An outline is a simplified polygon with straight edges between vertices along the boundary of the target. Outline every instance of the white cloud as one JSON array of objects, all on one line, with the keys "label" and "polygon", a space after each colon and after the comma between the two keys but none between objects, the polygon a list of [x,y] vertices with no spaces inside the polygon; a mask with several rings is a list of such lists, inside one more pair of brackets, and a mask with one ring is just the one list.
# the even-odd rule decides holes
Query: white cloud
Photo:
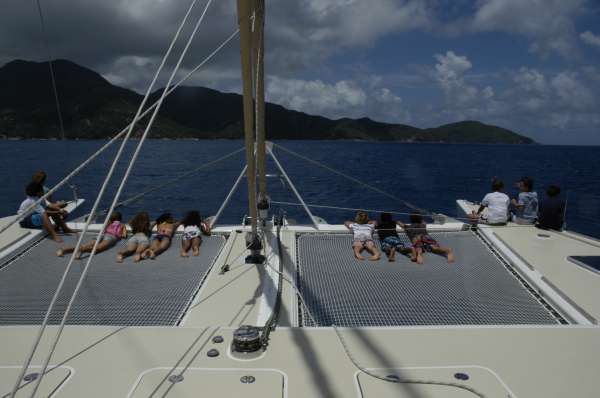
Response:
[{"label": "white cloud", "polygon": [[402,99],[396,95],[388,88],[380,86],[377,82],[378,78],[364,79],[359,82],[354,80],[344,80],[333,83],[326,83],[320,80],[311,80],[289,79],[274,76],[270,76],[267,82],[267,100],[295,110],[317,115],[324,115],[332,118],[351,117],[356,118],[368,116],[377,119],[387,121],[406,121],[410,117],[401,106]]},{"label": "white cloud", "polygon": [[487,99],[493,98],[494,94],[494,90],[488,86],[482,89],[466,82],[465,75],[472,67],[472,62],[465,56],[456,55],[453,51],[447,51],[445,55],[438,54],[434,56],[438,62],[435,66],[434,76],[445,94],[448,104],[453,107],[457,105],[461,106],[466,106],[478,101],[482,98]]},{"label": "white cloud", "polygon": [[587,44],[597,47],[600,47],[600,36],[596,35],[590,31],[586,31],[580,34],[580,36],[581,40]]},{"label": "white cloud", "polygon": [[574,23],[575,17],[581,13],[585,0],[478,0],[477,9],[472,24],[474,29],[478,31],[499,31],[511,34],[523,35],[531,40],[530,51],[541,54],[555,53],[567,57],[571,56],[575,53],[577,38]]}]

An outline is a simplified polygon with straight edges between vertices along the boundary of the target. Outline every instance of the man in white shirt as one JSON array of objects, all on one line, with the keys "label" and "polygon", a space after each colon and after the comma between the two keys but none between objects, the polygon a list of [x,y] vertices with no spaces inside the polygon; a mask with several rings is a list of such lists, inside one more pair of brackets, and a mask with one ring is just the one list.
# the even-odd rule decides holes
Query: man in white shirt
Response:
[{"label": "man in white shirt", "polygon": [[492,184],[492,192],[485,195],[477,212],[473,212],[471,217],[474,219],[478,219],[483,210],[487,208],[487,214],[485,218],[481,219],[488,224],[493,225],[506,225],[508,218],[508,211],[510,200],[506,194],[502,192],[504,188],[504,183],[499,180],[494,180]]}]

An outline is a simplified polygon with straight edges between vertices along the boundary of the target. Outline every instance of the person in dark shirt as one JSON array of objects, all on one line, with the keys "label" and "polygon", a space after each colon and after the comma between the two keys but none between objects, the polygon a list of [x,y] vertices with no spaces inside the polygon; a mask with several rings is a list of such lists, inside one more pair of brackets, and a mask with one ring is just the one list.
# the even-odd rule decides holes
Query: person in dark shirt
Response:
[{"label": "person in dark shirt", "polygon": [[546,192],[546,197],[539,203],[539,210],[537,227],[543,229],[550,229],[559,231],[562,230],[564,219],[564,215],[566,203],[559,195],[561,191],[559,186],[555,185],[550,185]]},{"label": "person in dark shirt", "polygon": [[398,222],[393,219],[391,213],[383,212],[385,213],[381,213],[379,221],[373,221],[374,225],[379,237],[381,249],[386,255],[388,258],[389,262],[394,262],[396,252],[400,252],[402,254],[409,254],[412,252],[411,248],[407,248],[403,243],[398,235],[396,228],[397,228]]},{"label": "person in dark shirt", "polygon": [[441,247],[437,241],[427,234],[426,224],[424,223],[422,215],[414,213],[410,215],[410,220],[411,224],[398,223],[404,230],[412,244],[412,255],[411,255],[418,264],[422,264],[424,260],[422,255],[426,252],[430,252],[446,256],[448,263],[454,262],[454,254],[451,248]]}]

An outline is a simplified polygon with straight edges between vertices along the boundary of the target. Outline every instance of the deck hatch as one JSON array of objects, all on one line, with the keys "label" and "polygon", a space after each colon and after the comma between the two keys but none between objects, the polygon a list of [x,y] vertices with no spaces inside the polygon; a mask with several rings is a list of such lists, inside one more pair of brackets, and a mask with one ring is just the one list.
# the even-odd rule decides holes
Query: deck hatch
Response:
[{"label": "deck hatch", "polygon": [[[180,238],[176,237],[171,248],[155,260],[147,260],[137,264],[129,258],[122,265],[115,262],[116,249],[95,256],[66,324],[81,325],[163,326],[177,324],[197,291],[200,284],[224,243],[224,237],[213,236],[204,238],[200,257],[180,258],[179,253]],[[40,324],[69,258],[59,258],[54,254],[57,248],[56,243],[46,239],[0,270],[0,325],[23,325]],[[64,289],[50,318],[51,325],[59,323],[85,263],[83,259],[74,263]]]},{"label": "deck hatch", "polygon": [[[425,265],[418,265],[399,255],[396,263],[390,263],[384,258],[378,262],[353,260],[351,248],[351,236],[347,234],[305,234],[298,237],[298,280],[300,290],[319,326],[388,326],[443,325],[554,324],[558,321],[504,266],[472,232],[432,233],[441,244],[454,248],[457,260],[455,264],[447,264],[445,258],[427,253]],[[314,326],[303,309],[302,314],[303,325]]]},{"label": "deck hatch", "polygon": [[575,264],[587,269],[591,271],[596,273],[600,273],[600,256],[568,256],[568,260]]}]

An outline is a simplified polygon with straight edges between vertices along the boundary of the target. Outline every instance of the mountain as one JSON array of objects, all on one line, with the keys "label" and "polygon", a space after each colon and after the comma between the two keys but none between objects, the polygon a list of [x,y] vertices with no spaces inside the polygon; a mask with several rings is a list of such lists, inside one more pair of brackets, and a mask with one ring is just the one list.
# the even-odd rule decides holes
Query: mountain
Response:
[{"label": "mountain", "polygon": [[[474,121],[465,121],[428,129],[422,129],[406,125],[377,122],[367,118],[354,119],[344,118],[335,120],[287,109],[279,105],[267,103],[265,113],[267,138],[272,139],[353,139],[416,142],[533,144],[531,139],[508,130]],[[60,98],[61,108],[67,138],[104,138],[112,136],[125,127],[132,119],[143,97],[131,90],[113,85],[96,72],[66,60],[56,60],[53,64]],[[59,138],[60,132],[47,62],[43,63],[16,60],[0,67],[0,137],[13,138]],[[204,87],[179,87],[165,100],[151,132],[151,137],[171,138],[242,138],[242,98],[239,94],[224,93]],[[158,90],[151,95],[151,104],[159,98],[162,90]],[[135,132],[141,131],[145,125],[139,123]]]}]

